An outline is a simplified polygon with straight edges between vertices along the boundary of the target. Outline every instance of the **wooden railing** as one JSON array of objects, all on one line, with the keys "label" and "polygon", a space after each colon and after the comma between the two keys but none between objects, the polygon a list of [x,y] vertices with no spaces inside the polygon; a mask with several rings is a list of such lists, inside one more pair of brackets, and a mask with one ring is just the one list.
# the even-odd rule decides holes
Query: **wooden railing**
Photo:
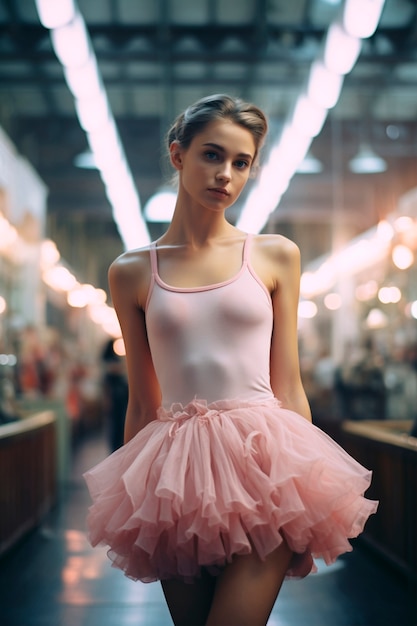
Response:
[{"label": "wooden railing", "polygon": [[57,492],[56,479],[56,433],[55,414],[49,410],[30,417],[27,417],[16,422],[0,426],[0,555],[14,545],[27,531],[36,526],[55,501]]},{"label": "wooden railing", "polygon": [[410,581],[417,582],[417,438],[408,435],[411,429],[412,422],[391,421],[344,422],[342,428],[342,445],[350,454],[365,466],[373,470],[373,480],[366,496],[380,501],[377,513],[370,518],[365,528],[363,538],[405,573]]}]

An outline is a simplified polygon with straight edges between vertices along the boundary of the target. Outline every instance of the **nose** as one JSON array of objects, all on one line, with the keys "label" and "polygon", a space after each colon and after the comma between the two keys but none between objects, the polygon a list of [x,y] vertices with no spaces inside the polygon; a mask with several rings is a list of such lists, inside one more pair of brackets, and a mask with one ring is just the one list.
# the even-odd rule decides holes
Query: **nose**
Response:
[{"label": "nose", "polygon": [[221,165],[218,170],[216,176],[217,180],[230,181],[231,177],[231,164],[225,161]]}]

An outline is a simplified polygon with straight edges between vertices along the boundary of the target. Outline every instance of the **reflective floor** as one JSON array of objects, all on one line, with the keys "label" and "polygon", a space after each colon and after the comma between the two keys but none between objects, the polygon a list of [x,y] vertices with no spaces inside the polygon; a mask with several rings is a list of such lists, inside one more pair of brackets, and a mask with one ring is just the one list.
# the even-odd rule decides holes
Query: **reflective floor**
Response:
[{"label": "reflective floor", "polygon": [[[87,542],[85,534],[85,516],[89,500],[81,475],[84,470],[92,466],[108,453],[102,438],[88,440],[79,446],[73,460],[72,476],[61,506],[50,514],[41,527],[31,534],[16,548],[0,560],[0,624],[6,626],[168,626],[172,623],[158,583],[146,584],[132,582],[110,566],[104,549],[92,549]],[[328,568],[319,563],[319,572],[301,581],[290,581],[285,583],[267,626],[414,626],[417,622],[410,616],[414,611],[406,581],[357,542],[353,551]]]}]

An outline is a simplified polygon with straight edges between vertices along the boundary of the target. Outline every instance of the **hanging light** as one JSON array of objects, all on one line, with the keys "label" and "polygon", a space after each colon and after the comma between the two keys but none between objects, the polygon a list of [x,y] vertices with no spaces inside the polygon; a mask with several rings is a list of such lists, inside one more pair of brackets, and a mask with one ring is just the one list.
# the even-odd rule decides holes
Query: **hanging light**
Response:
[{"label": "hanging light", "polygon": [[366,327],[370,329],[380,329],[385,328],[388,324],[388,318],[385,313],[378,308],[374,308],[370,310],[365,322]]},{"label": "hanging light", "polygon": [[378,294],[378,299],[384,304],[394,303],[398,303],[401,299],[401,290],[396,286],[384,286],[379,289]]},{"label": "hanging light", "polygon": [[341,307],[342,303],[342,299],[339,293],[331,292],[324,297],[324,304],[327,309],[331,311],[335,311],[339,309]]},{"label": "hanging light", "polygon": [[323,165],[321,161],[317,158],[310,152],[308,152],[302,161],[297,168],[296,173],[308,174],[312,174],[321,173],[323,170]]},{"label": "hanging light", "polygon": [[163,187],[150,198],[145,205],[144,210],[144,216],[147,221],[152,222],[170,222],[172,218],[176,202],[177,195],[173,189],[167,187]]},{"label": "hanging light", "polygon": [[314,318],[317,314],[318,309],[316,304],[313,301],[303,300],[299,302],[298,309],[298,317],[306,319],[310,319]]},{"label": "hanging light", "polygon": [[386,171],[387,167],[386,161],[374,152],[368,144],[362,144],[359,149],[358,153],[349,162],[349,168],[354,173],[377,173]]},{"label": "hanging light", "polygon": [[92,151],[90,150],[85,150],[84,152],[80,153],[74,157],[74,165],[79,168],[86,169],[97,169],[97,165],[96,160]]},{"label": "hanging light", "polygon": [[411,249],[403,244],[398,244],[393,248],[392,253],[392,259],[395,266],[399,269],[407,269],[413,265],[414,261],[414,255]]}]

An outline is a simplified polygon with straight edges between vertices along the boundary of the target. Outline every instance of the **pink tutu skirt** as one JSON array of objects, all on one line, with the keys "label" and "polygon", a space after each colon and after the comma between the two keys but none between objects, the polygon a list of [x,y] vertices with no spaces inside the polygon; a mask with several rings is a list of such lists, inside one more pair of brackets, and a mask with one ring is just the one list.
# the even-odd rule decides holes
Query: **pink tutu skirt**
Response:
[{"label": "pink tutu skirt", "polygon": [[262,559],[281,544],[284,538],[295,553],[287,577],[302,577],[316,570],[313,559],[321,557],[329,565],[341,554],[352,550],[348,539],[356,537],[362,530],[369,515],[376,511],[378,502],[363,498],[370,483],[372,473],[359,464],[325,433],[296,413],[282,408],[277,400],[261,402],[222,401],[210,404],[196,399],[184,407],[176,404],[168,411],[159,408],[158,418],[150,423],[128,443],[84,474],[93,502],[88,515],[89,540],[93,546],[100,544],[109,546],[108,556],[128,577],[145,582],[174,578],[190,581],[199,576],[203,567],[215,574],[236,554],[245,554],[255,550]]}]

